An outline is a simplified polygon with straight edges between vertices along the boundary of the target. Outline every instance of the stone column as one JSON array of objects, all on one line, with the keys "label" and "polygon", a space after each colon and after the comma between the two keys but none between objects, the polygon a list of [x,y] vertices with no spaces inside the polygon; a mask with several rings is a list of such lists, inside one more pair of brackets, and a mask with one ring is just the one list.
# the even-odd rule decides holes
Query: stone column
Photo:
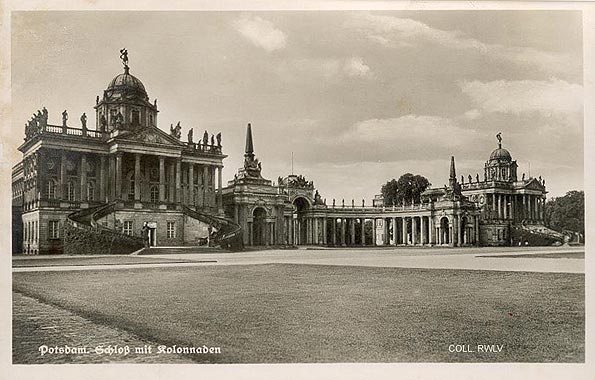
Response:
[{"label": "stone column", "polygon": [[355,223],[356,219],[352,218],[348,220],[350,220],[350,226],[351,238],[350,245],[355,245]]},{"label": "stone column", "polygon": [[527,201],[528,207],[528,219],[531,220],[533,219],[532,208],[532,199],[531,195],[528,195],[527,197],[528,199],[528,203]]},{"label": "stone column", "polygon": [[494,193],[492,193],[492,209],[496,216],[498,215],[498,211],[496,205],[496,194]]},{"label": "stone column", "polygon": [[122,153],[116,153],[116,169],[115,167],[116,173],[116,199],[122,199]]},{"label": "stone column", "polygon": [[218,179],[218,191],[217,189],[218,194],[217,199],[218,210],[221,214],[223,211],[222,191],[222,182],[223,184],[222,177],[222,167],[217,167],[218,173],[217,175]]},{"label": "stone column", "polygon": [[361,240],[361,245],[364,246],[366,245],[365,234],[365,218],[360,218]]},{"label": "stone column", "polygon": [[176,160],[175,173],[175,179],[176,197],[176,201],[177,203],[181,203],[181,198],[182,194],[181,187],[181,158],[177,158]]},{"label": "stone column", "polygon": [[324,245],[326,245],[328,244],[327,229],[327,219],[326,217],[322,219],[322,241]]},{"label": "stone column", "polygon": [[161,202],[165,202],[165,159],[163,156],[159,156],[159,201]]},{"label": "stone column", "polygon": [[436,227],[437,243],[439,245],[443,244],[442,243],[442,233],[441,228],[442,227],[438,226]]},{"label": "stone column", "polygon": [[318,226],[319,222],[319,218],[313,218],[313,243],[314,245],[318,245],[319,243],[319,236],[318,232],[319,230]]},{"label": "stone column", "polygon": [[342,246],[346,246],[346,220],[345,218],[341,218],[341,244]]},{"label": "stone column", "polygon": [[397,221],[396,217],[393,217],[391,220],[392,226],[392,230],[393,230],[391,238],[393,239],[395,247],[397,244]]},{"label": "stone column", "polygon": [[376,225],[376,218],[372,219],[372,230],[373,246],[377,246],[377,242]]},{"label": "stone column", "polygon": [[417,229],[418,225],[418,218],[416,217],[412,217],[412,245],[417,245],[419,242],[419,238]]},{"label": "stone column", "polygon": [[499,193],[497,196],[497,209],[498,207],[497,217],[498,219],[502,219],[502,197]]},{"label": "stone column", "polygon": [[248,222],[248,241],[250,246],[254,245],[253,244],[253,224],[252,222]]},{"label": "stone column", "polygon": [[429,223],[428,230],[429,245],[433,245],[436,243],[435,232],[434,221],[432,217],[430,215],[428,218],[428,225]]},{"label": "stone column", "polygon": [[407,245],[407,219],[408,218],[404,217],[402,219],[402,243],[403,245]]},{"label": "stone column", "polygon": [[134,184],[134,200],[137,201],[141,201],[141,172],[140,168],[141,162],[141,155],[138,153],[136,153],[135,156],[134,178],[135,183]]},{"label": "stone column", "polygon": [[207,193],[209,180],[208,166],[204,164],[203,169],[203,207],[207,207],[208,203],[207,197]]},{"label": "stone column", "polygon": [[479,216],[475,216],[475,244],[479,244]]},{"label": "stone column", "polygon": [[194,193],[194,168],[195,164],[191,162],[189,163],[188,164],[188,197],[186,201],[186,204],[193,206],[195,205],[194,198],[195,200]]},{"label": "stone column", "polygon": [[459,214],[456,219],[457,227],[457,245],[460,246],[461,246],[463,242],[463,238],[462,236],[464,232],[462,226],[462,218]]},{"label": "stone column", "polygon": [[60,170],[59,184],[58,189],[59,193],[58,195],[58,199],[65,199],[66,173],[66,155],[65,151],[61,151]]},{"label": "stone column", "polygon": [[102,155],[100,155],[100,167],[99,184],[100,182],[99,189],[100,193],[99,194],[99,198],[101,202],[107,202],[106,194],[106,190],[107,186],[105,172],[105,157],[102,153]]},{"label": "stone column", "polygon": [[503,195],[504,201],[504,214],[503,216],[507,221],[508,217],[508,195]]},{"label": "stone column", "polygon": [[[175,162],[169,159],[170,163],[168,165],[168,188],[169,186],[168,201],[171,203],[175,203],[176,199],[175,198]],[[243,231],[247,231],[247,225],[245,230]]]},{"label": "stone column", "polygon": [[332,236],[331,237],[333,246],[335,246],[337,245],[336,236],[336,217],[333,217],[331,220],[331,232]]},{"label": "stone column", "polygon": [[86,154],[82,152],[81,157],[81,181],[80,185],[81,197],[80,196],[81,201],[85,202],[88,200],[87,193],[87,167]]}]

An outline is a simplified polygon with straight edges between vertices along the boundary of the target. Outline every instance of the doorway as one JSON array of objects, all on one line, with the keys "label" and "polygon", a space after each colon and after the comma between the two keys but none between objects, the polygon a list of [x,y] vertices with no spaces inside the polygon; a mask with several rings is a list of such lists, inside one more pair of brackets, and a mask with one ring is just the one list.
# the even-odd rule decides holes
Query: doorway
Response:
[{"label": "doorway", "polygon": [[155,222],[147,222],[148,232],[149,246],[156,246],[156,237],[157,223]]}]

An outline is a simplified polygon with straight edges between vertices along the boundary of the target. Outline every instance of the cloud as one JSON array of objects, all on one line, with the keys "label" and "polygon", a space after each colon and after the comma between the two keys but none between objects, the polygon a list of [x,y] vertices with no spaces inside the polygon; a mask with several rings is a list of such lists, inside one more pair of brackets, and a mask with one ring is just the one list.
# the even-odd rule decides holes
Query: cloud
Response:
[{"label": "cloud", "polygon": [[276,28],[274,24],[257,16],[244,15],[234,21],[234,28],[249,41],[255,45],[264,49],[269,52],[285,48],[287,43],[287,37],[284,32]]},{"label": "cloud", "polygon": [[569,72],[576,64],[570,55],[543,51],[528,47],[510,47],[497,44],[489,44],[470,37],[459,31],[450,31],[438,29],[413,19],[382,15],[377,15],[365,12],[355,12],[346,25],[359,31],[369,39],[385,46],[396,48],[412,46],[416,43],[423,42],[428,42],[436,44],[452,49],[473,51],[496,59],[538,68],[544,72],[565,73]]},{"label": "cloud", "polygon": [[276,68],[281,77],[289,81],[297,81],[302,82],[306,77],[319,79],[320,77],[331,80],[335,80],[347,77],[354,78],[364,78],[373,76],[373,72],[361,57],[352,57],[350,58],[308,58],[298,59],[281,63]]},{"label": "cloud", "polygon": [[472,109],[467,111],[463,114],[463,118],[467,119],[468,120],[475,120],[481,117],[482,115],[481,111],[480,111],[477,109]]},{"label": "cloud", "polygon": [[370,66],[366,65],[361,57],[353,57],[344,63],[343,69],[345,73],[349,76],[354,77],[364,77],[370,73]]},{"label": "cloud", "polygon": [[472,140],[477,133],[471,130],[459,127],[453,120],[446,118],[436,116],[414,115],[406,115],[397,118],[383,119],[372,119],[359,122],[354,125],[347,133],[343,135],[343,139],[347,141],[361,141],[376,143],[380,141],[387,142],[394,141],[399,143],[399,145],[419,145],[421,136],[431,136],[431,141],[438,141],[443,145],[457,146],[461,144],[462,140]]},{"label": "cloud", "polygon": [[488,82],[474,81],[464,81],[459,84],[463,93],[467,95],[478,107],[489,113],[528,114],[538,113],[546,117],[555,116],[563,117],[582,114],[583,104],[583,88],[579,85],[556,79],[552,79],[548,81],[537,81],[531,80],[511,81],[501,80]]}]

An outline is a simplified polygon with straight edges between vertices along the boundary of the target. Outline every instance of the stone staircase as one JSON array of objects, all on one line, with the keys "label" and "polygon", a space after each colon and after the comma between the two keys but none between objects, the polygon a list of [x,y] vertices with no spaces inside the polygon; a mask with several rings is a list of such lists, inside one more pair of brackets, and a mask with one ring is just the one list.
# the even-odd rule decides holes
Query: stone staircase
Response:
[{"label": "stone staircase", "polygon": [[63,253],[68,254],[127,254],[139,250],[144,246],[142,238],[137,236],[131,236],[109,228],[97,223],[97,220],[115,211],[116,203],[112,202],[94,207],[77,211],[69,214],[64,225],[64,246]]},{"label": "stone staircase", "polygon": [[190,217],[206,223],[212,226],[217,230],[211,240],[211,246],[218,246],[221,248],[236,251],[243,250],[242,230],[241,226],[230,220],[222,217],[207,213],[194,210],[186,206],[182,206],[182,212]]},{"label": "stone staircase", "polygon": [[532,225],[522,224],[521,226],[513,227],[512,233],[513,235],[513,241],[514,245],[518,245],[519,241],[523,245],[527,244],[533,246],[547,246],[557,244],[565,243],[565,235],[561,233],[548,228],[543,225]]}]

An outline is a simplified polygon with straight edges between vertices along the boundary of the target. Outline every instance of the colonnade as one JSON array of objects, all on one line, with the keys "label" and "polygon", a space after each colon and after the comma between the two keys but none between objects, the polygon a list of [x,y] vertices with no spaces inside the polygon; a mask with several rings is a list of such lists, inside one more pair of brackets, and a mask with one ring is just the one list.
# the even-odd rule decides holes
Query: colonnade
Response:
[{"label": "colonnade", "polygon": [[442,217],[426,215],[414,216],[372,217],[346,217],[310,216],[299,218],[295,216],[285,218],[285,236],[286,244],[295,245],[363,246],[398,245],[404,246],[431,245],[448,245],[452,246],[473,245],[479,243],[479,217],[474,215],[465,216],[459,215],[451,215]]},{"label": "colonnade", "polygon": [[488,195],[488,201],[493,211],[491,218],[501,220],[523,220],[530,221],[543,221],[544,217],[545,198],[542,194],[537,195],[533,194],[505,194],[493,193]]},{"label": "colonnade", "polygon": [[[39,180],[44,186],[44,198],[86,202],[92,201],[105,202],[116,200],[157,203],[180,203],[202,207],[215,207],[222,211],[222,166],[197,164],[178,157],[155,156],[137,153],[128,153],[118,152],[112,155],[79,152],[76,156],[78,163],[71,160],[72,152],[58,151],[59,158],[47,151],[40,153],[40,160],[45,165],[52,155],[58,162],[57,174],[52,179],[47,170],[41,170]],[[131,178],[124,178],[124,158],[132,160],[133,172]],[[146,180],[151,170],[159,171],[156,180]],[[76,166],[76,175],[72,174],[67,162],[73,162]],[[95,170],[88,170],[89,164],[94,165]],[[202,178],[202,186],[198,186],[198,178]],[[143,179],[141,167],[144,167],[145,177]],[[214,189],[217,175],[217,189]],[[70,187],[75,183],[74,188]]]}]

